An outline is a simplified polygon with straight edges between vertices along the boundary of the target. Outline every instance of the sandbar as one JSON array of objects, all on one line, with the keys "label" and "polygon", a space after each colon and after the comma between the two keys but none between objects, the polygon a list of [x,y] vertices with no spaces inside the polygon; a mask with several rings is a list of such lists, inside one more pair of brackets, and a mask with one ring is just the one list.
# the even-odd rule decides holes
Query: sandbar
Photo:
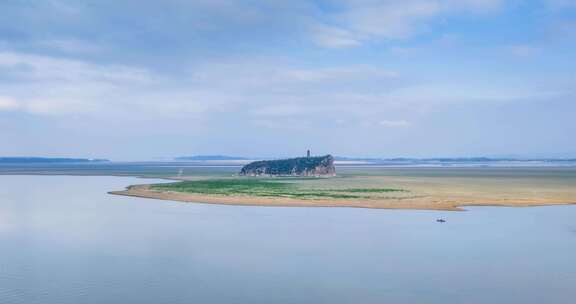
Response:
[{"label": "sandbar", "polygon": [[452,194],[436,193],[427,193],[417,196],[405,198],[379,199],[299,199],[280,197],[260,197],[244,195],[210,195],[169,191],[163,191],[152,189],[150,184],[129,186],[126,190],[108,192],[111,194],[154,199],[194,203],[248,206],[304,207],[343,207],[358,208],[391,209],[433,210],[462,211],[464,206],[497,206],[522,207],[576,204],[576,197],[557,198],[553,197],[533,197],[522,195],[515,197],[505,193],[499,195],[495,193],[487,197],[480,195],[475,196],[470,194],[456,191]]}]

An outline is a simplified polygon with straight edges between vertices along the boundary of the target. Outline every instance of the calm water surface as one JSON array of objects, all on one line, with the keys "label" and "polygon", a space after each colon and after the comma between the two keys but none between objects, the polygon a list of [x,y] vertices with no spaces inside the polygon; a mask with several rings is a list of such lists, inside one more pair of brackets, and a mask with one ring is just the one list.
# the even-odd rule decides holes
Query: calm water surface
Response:
[{"label": "calm water surface", "polygon": [[[121,189],[130,184],[151,182],[144,179],[109,177],[24,176],[0,176],[0,304],[31,303],[53,304],[82,303],[403,303],[576,303],[576,206],[525,208],[470,208],[469,212],[404,211],[332,208],[288,208],[224,206],[180,203],[107,195],[107,191]],[[449,221],[443,225],[434,221],[442,216]]]}]

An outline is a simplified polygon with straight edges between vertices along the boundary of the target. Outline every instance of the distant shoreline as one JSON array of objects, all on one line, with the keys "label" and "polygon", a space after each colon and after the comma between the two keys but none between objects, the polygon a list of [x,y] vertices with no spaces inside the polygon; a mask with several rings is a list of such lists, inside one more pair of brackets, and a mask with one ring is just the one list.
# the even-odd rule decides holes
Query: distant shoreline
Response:
[{"label": "distant shoreline", "polygon": [[464,211],[466,206],[491,206],[514,207],[528,207],[576,204],[576,201],[571,202],[555,199],[501,199],[488,202],[484,199],[472,200],[457,200],[431,196],[425,197],[405,199],[377,200],[320,199],[308,200],[302,200],[279,197],[270,197],[240,196],[208,195],[180,192],[151,190],[151,184],[129,186],[123,191],[112,191],[108,194],[145,198],[192,203],[247,206],[288,207],[343,207],[354,208],[387,209],[423,210],[450,211]]}]

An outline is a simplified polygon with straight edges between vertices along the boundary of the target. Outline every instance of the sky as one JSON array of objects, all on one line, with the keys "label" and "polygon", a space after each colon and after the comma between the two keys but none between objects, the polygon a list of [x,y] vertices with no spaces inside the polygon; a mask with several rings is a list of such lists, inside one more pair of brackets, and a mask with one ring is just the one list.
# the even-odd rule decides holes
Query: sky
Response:
[{"label": "sky", "polygon": [[307,148],[314,154],[366,157],[446,157],[465,156],[576,157],[576,0],[289,0],[0,0],[0,156],[102,157],[117,160],[154,160],[186,155],[213,154],[278,157],[304,154]]}]

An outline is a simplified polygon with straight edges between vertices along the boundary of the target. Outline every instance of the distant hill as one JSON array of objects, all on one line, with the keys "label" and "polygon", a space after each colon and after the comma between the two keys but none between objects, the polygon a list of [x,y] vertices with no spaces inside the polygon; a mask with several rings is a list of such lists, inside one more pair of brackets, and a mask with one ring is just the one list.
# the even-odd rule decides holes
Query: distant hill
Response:
[{"label": "distant hill", "polygon": [[341,161],[361,161],[378,162],[401,161],[441,161],[439,162],[448,161],[453,162],[457,161],[464,162],[475,161],[473,162],[482,161],[494,161],[509,160],[513,159],[501,159],[482,157],[467,157],[445,158],[368,158],[346,157],[336,156],[334,160]]},{"label": "distant hill", "polygon": [[20,163],[18,164],[27,163],[92,163],[107,162],[110,160],[104,159],[98,159],[76,158],[60,158],[38,157],[0,157],[0,164],[5,163]]},{"label": "distant hill", "polygon": [[235,156],[219,155],[198,155],[196,156],[188,156],[176,157],[175,160],[184,161],[203,161],[218,160],[222,161],[223,160],[246,160],[249,158]]},{"label": "distant hill", "polygon": [[450,157],[428,158],[367,158],[345,157],[336,156],[335,159],[337,161],[355,161],[378,162],[460,162],[464,163],[469,162],[491,162],[514,161],[552,161],[550,162],[576,161],[576,159],[566,158],[562,159],[558,158],[502,158],[480,157]]},{"label": "distant hill", "polygon": [[335,175],[334,159],[330,154],[325,156],[313,157],[303,157],[287,159],[257,161],[246,165],[240,170],[240,175],[249,176],[328,176]]},{"label": "distant hill", "polygon": [[535,158],[504,158],[482,157],[450,157],[428,158],[364,158],[342,157],[334,157],[338,165],[354,164],[357,165],[372,165],[395,166],[528,166],[532,165],[539,166],[543,165],[548,166],[552,166],[556,165],[563,166],[572,166],[576,165],[576,159],[557,159]]}]

